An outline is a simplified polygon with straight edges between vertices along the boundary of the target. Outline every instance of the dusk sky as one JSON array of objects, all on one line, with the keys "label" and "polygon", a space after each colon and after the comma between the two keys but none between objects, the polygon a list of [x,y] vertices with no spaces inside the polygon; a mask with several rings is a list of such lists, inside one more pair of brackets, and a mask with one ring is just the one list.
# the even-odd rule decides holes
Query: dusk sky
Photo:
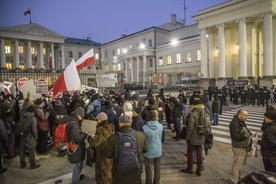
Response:
[{"label": "dusk sky", "polygon": [[[160,26],[160,25],[171,22],[171,14],[176,14],[178,22],[184,18],[184,8],[183,4],[184,0],[0,0],[0,27],[14,26],[18,25],[29,24],[30,20],[30,16],[22,13],[31,7],[31,15],[32,23],[36,23],[64,36],[75,38],[84,38],[91,37],[93,41],[101,43],[106,43],[121,37],[121,34],[131,34],[144,29],[154,26]],[[191,17],[197,15],[198,11],[227,1],[229,0],[186,0],[186,20],[188,26],[195,23]]]}]

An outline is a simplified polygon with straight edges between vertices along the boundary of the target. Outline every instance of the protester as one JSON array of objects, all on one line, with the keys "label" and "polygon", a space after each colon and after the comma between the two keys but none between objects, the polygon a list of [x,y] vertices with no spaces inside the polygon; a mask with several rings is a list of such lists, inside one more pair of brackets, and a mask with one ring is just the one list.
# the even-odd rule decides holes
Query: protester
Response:
[{"label": "protester", "polygon": [[233,155],[233,164],[231,174],[231,181],[236,184],[238,183],[238,181],[244,177],[243,171],[243,167],[246,163],[247,157],[252,148],[252,136],[251,138],[252,133],[250,131],[247,127],[245,121],[247,120],[248,114],[246,110],[242,109],[241,108],[233,118],[229,125],[230,134],[231,138]]},{"label": "protester", "polygon": [[141,115],[142,109],[142,107],[138,107],[134,109],[133,112],[132,122],[131,125],[132,129],[137,130],[143,131],[142,127],[145,123],[146,122],[142,119]]},{"label": "protester", "polygon": [[212,125],[217,126],[219,123],[219,117],[220,107],[221,103],[218,97],[216,96],[215,95],[214,100],[212,103],[212,111],[213,121]]},{"label": "protester", "polygon": [[[138,170],[125,173],[120,172],[117,167],[117,163],[114,157],[114,163],[112,173],[113,180],[113,184],[121,184],[126,183],[137,184],[141,184],[142,182],[141,173],[142,175],[142,169],[141,165]],[[120,136],[116,133],[109,137],[107,144],[104,150],[104,155],[109,158],[111,158],[115,156],[115,148],[117,144],[119,137]],[[132,130],[131,125],[132,117],[128,115],[124,114],[123,113],[119,119],[119,132],[121,132],[125,134],[129,134]],[[147,143],[146,141],[146,137],[144,133],[140,131],[135,131],[134,136],[139,146],[139,150],[140,164],[142,164],[141,161],[141,157],[142,153],[145,153],[148,149]]]},{"label": "protester", "polygon": [[[0,173],[3,173],[7,171],[7,168],[4,167],[3,162],[3,156],[4,148],[7,147],[8,143],[8,135],[6,131],[6,127],[4,122],[1,118],[0,120]],[[3,108],[2,106],[1,109]]]},{"label": "protester", "polygon": [[95,166],[96,164],[95,173],[95,177],[96,183],[101,184],[111,184],[112,182],[112,174],[113,162],[113,158],[109,158],[105,157],[103,151],[109,137],[115,132],[114,129],[113,125],[109,122],[108,117],[105,112],[102,112],[97,115],[96,120],[97,118],[97,127],[96,131],[95,136],[90,136],[88,137],[88,141],[92,147],[93,146],[96,150],[96,155]]},{"label": "protester", "polygon": [[179,96],[179,98],[178,98],[171,96],[170,99],[174,104],[172,112],[174,127],[176,134],[173,138],[174,139],[176,140],[174,141],[178,141],[182,140],[180,138],[180,133],[182,128],[181,123],[182,111],[183,109],[182,102],[179,100],[183,97]]}]

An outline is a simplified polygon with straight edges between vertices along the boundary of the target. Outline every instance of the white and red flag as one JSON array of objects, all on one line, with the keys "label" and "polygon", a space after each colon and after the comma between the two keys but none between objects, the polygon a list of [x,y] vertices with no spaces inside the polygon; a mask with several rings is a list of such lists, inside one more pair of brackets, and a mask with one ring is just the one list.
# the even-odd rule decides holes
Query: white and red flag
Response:
[{"label": "white and red flag", "polygon": [[52,56],[50,52],[49,62],[48,65],[50,70],[52,70]]},{"label": "white and red flag", "polygon": [[27,14],[31,14],[31,9],[30,8],[28,9],[25,11],[24,12],[25,17]]},{"label": "white and red flag", "polygon": [[63,92],[73,90],[81,90],[81,83],[78,72],[77,71],[76,64],[74,60],[73,58],[71,62],[68,66],[67,66],[63,74],[62,73],[56,81],[53,87],[53,96],[54,96],[59,92]]},{"label": "white and red flag", "polygon": [[76,62],[76,66],[78,71],[87,66],[94,65],[95,61],[94,63],[94,53],[93,48],[90,50],[79,59]]}]

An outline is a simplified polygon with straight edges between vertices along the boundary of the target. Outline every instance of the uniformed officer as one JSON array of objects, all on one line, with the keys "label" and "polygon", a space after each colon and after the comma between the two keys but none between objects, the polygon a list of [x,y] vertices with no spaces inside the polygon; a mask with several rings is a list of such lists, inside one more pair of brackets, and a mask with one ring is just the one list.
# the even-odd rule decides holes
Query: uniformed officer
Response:
[{"label": "uniformed officer", "polygon": [[222,112],[222,107],[224,103],[224,94],[221,89],[219,89],[217,95],[217,96],[219,99],[221,103],[220,107],[220,111],[219,113],[221,116]]},{"label": "uniformed officer", "polygon": [[245,92],[244,87],[242,87],[240,92],[241,104],[247,105],[246,104],[246,90]]},{"label": "uniformed officer", "polygon": [[262,101],[263,107],[265,103],[267,108],[268,105],[268,101],[270,96],[269,93],[269,92],[266,86],[264,86],[262,93]]},{"label": "uniformed officer", "polygon": [[236,105],[238,105],[238,100],[240,93],[239,87],[237,85],[234,90],[234,99],[233,103]]},{"label": "uniformed officer", "polygon": [[254,106],[255,105],[255,101],[257,100],[257,104],[259,107],[260,103],[260,97],[259,96],[260,92],[259,88],[255,83],[255,87],[253,93],[253,100],[252,105]]}]

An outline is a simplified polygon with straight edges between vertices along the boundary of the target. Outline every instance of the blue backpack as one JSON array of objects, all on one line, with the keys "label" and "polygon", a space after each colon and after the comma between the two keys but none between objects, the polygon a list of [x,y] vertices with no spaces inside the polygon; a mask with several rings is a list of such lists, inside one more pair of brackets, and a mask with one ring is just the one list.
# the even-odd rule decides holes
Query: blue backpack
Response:
[{"label": "blue backpack", "polygon": [[115,150],[115,157],[117,168],[119,172],[129,172],[136,171],[141,167],[140,162],[139,150],[139,146],[134,135],[135,130],[133,130],[128,134],[127,134],[119,132],[116,133],[120,136],[119,137]]}]

